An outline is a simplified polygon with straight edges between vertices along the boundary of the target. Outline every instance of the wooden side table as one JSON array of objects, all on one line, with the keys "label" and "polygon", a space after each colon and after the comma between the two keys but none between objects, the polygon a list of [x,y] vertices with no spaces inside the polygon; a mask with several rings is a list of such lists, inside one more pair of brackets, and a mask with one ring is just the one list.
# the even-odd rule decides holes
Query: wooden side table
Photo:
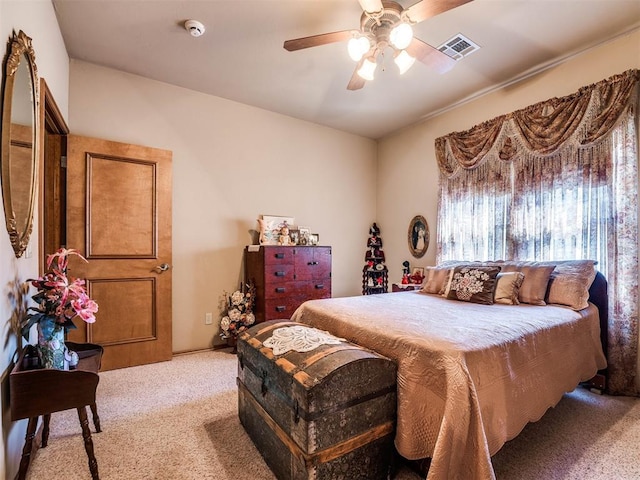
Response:
[{"label": "wooden side table", "polygon": [[50,369],[24,369],[23,360],[26,353],[24,349],[10,374],[10,401],[12,421],[29,418],[18,476],[18,480],[24,480],[30,463],[32,448],[39,416],[43,416],[42,448],[47,446],[49,431],[49,420],[52,413],[73,408],[77,409],[92,479],[99,480],[98,470],[86,410],[88,404],[91,409],[96,433],[101,431],[99,418],[96,405],[96,391],[99,380],[99,372],[103,350],[101,346],[87,343],[81,344],[66,342],[68,348],[78,353],[79,361],[77,368],[69,371]]},{"label": "wooden side table", "polygon": [[392,286],[392,292],[397,292],[410,291],[419,290],[420,289],[422,285],[420,284],[411,284],[393,283]]}]

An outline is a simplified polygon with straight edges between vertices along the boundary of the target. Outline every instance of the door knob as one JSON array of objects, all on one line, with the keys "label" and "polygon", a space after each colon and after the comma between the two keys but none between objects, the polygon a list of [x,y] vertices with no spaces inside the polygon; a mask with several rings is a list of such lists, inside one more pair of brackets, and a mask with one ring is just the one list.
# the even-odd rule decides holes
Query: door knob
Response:
[{"label": "door knob", "polygon": [[164,263],[162,264],[157,266],[153,269],[157,272],[155,273],[161,273],[166,271],[170,269],[170,265],[166,263]]}]

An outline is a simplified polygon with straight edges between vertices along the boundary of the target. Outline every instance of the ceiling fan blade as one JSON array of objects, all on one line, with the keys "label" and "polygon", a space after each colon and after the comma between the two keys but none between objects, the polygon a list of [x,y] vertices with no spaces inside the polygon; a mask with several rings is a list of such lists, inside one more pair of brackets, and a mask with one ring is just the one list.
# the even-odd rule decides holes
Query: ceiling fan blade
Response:
[{"label": "ceiling fan blade", "polygon": [[383,11],[383,5],[381,0],[358,0],[363,10],[368,13],[377,13]]},{"label": "ceiling fan blade", "polygon": [[293,51],[333,43],[349,40],[353,36],[352,30],[344,30],[346,31],[341,31],[316,35],[312,36],[284,41],[284,48],[289,51]]},{"label": "ceiling fan blade", "polygon": [[402,11],[407,16],[412,23],[417,23],[467,3],[473,0],[423,0]]},{"label": "ceiling fan blade", "polygon": [[437,49],[422,41],[416,38],[414,38],[411,43],[406,49],[409,54],[424,64],[442,74],[452,69],[456,62],[457,61]]},{"label": "ceiling fan blade", "polygon": [[363,57],[358,63],[356,67],[348,84],[347,89],[350,90],[358,90],[364,87],[366,80],[358,75],[357,71],[361,68],[364,61]]}]

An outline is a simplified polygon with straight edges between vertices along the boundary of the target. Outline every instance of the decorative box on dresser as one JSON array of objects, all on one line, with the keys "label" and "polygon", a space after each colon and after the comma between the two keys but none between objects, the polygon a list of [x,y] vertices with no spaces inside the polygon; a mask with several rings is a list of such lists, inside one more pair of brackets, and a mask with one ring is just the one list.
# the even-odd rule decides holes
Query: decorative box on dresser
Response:
[{"label": "decorative box on dresser", "polygon": [[245,281],[254,283],[256,290],[256,298],[254,308],[256,323],[270,320],[290,318],[294,311],[305,301],[312,299],[327,298],[331,297],[331,246],[287,246],[254,245],[245,247]]}]

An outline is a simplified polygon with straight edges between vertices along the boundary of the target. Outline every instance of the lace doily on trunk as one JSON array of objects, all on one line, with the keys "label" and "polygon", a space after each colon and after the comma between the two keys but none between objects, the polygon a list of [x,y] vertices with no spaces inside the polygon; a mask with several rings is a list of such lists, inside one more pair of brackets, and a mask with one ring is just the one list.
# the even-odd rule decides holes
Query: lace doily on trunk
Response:
[{"label": "lace doily on trunk", "polygon": [[310,327],[299,325],[294,326],[284,327],[275,329],[272,336],[265,340],[263,344],[268,347],[273,349],[273,355],[280,355],[288,352],[292,350],[303,353],[314,350],[321,345],[336,345],[345,339],[336,337],[326,332]]}]

